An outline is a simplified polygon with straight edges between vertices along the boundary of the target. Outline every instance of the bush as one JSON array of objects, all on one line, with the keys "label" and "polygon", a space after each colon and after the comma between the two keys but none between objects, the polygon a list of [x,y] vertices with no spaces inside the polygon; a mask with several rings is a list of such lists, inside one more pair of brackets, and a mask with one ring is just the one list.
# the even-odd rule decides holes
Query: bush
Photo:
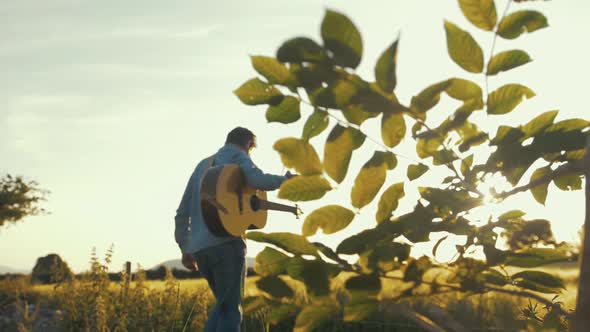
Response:
[{"label": "bush", "polygon": [[38,258],[36,263],[32,271],[31,277],[33,283],[40,283],[44,284],[61,282],[72,279],[73,274],[66,262],[57,254],[48,254],[47,256]]}]

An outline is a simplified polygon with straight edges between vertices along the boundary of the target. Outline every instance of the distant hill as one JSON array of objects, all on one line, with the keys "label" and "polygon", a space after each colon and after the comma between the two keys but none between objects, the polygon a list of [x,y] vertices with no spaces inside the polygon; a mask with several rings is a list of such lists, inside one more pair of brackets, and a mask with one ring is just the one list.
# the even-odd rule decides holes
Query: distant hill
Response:
[{"label": "distant hill", "polygon": [[6,266],[0,265],[0,274],[16,273],[20,273],[25,274],[30,272],[23,269],[17,269]]},{"label": "distant hill", "polygon": [[[183,265],[182,264],[180,259],[174,259],[172,260],[168,260],[156,265],[150,269],[156,269],[160,267],[160,266],[164,266],[169,268],[172,269],[176,269],[180,270],[185,269]],[[253,268],[255,263],[255,258],[247,257],[246,259],[246,263],[248,268]]]}]

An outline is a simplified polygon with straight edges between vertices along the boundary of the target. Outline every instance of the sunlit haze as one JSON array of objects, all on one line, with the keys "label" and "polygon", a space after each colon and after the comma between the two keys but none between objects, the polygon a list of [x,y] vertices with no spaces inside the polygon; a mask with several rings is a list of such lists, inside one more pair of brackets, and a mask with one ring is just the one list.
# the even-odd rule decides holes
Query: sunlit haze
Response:
[{"label": "sunlit haze", "polygon": [[[264,118],[265,107],[244,106],[231,92],[255,74],[248,55],[273,55],[284,40],[301,35],[320,40],[319,27],[326,7],[347,14],[363,34],[364,52],[358,74],[373,81],[373,67],[379,55],[400,34],[397,96],[403,103],[430,84],[452,77],[468,78],[484,86],[483,75],[468,74],[451,61],[447,53],[443,23],[445,18],[472,32],[488,58],[493,35],[476,30],[465,20],[455,0],[316,1],[308,0],[289,1],[267,0],[245,1],[100,1],[66,0],[40,1],[25,0],[0,2],[0,174],[24,175],[52,192],[43,206],[52,213],[29,218],[0,230],[0,265],[29,271],[39,256],[57,252],[76,271],[86,270],[93,246],[101,256],[111,244],[115,247],[112,268],[117,271],[126,260],[149,268],[163,261],[181,257],[173,236],[175,211],[192,170],[199,161],[221,147],[228,131],[238,125],[250,128],[258,137],[258,147],[252,155],[254,162],[266,172],[279,174],[285,171],[272,145],[280,137],[299,136],[305,119],[312,109],[303,107],[302,118],[295,125],[267,124]],[[513,3],[511,9],[535,8],[548,16],[550,27],[511,41],[498,39],[495,52],[515,48],[525,49],[535,61],[522,67],[489,79],[490,90],[507,83],[521,83],[531,88],[537,96],[522,103],[513,113],[501,116],[473,118],[487,131],[501,123],[518,125],[543,112],[559,108],[557,120],[575,117],[588,119],[587,94],[590,48],[584,35],[590,30],[590,2],[580,0]],[[473,220],[485,222],[490,214],[495,216],[512,209],[527,210],[527,218],[551,219],[557,240],[575,241],[584,216],[583,191],[561,192],[551,183],[546,206],[539,205],[528,192],[514,196],[499,205],[484,206],[473,212]],[[299,204],[307,214],[322,205],[337,202],[350,208],[349,189],[359,168],[378,147],[368,141],[353,156],[347,180],[318,202]],[[334,247],[349,235],[373,226],[376,201],[363,209],[346,230],[329,236],[320,233],[310,238]],[[436,185],[447,173],[442,169],[438,174],[427,174],[409,185],[395,215],[411,211],[418,197],[417,186]],[[404,181],[407,165],[419,160],[409,137],[395,151],[400,154],[398,167],[388,174],[387,184]],[[286,214],[271,213],[265,232],[282,231],[301,233],[301,222]],[[429,112],[429,123],[439,124],[457,104],[445,96],[438,107]],[[437,259],[450,259],[454,249],[453,240],[441,245]],[[362,129],[380,139],[379,120],[370,120]],[[322,157],[327,131],[312,140]],[[248,256],[253,257],[265,246],[249,241]],[[416,245],[412,255],[428,253],[431,245]],[[491,179],[487,186],[503,185],[501,181]],[[497,1],[499,13],[505,6],[505,1]],[[527,181],[536,164],[522,178]],[[433,234],[434,241],[445,234]]]}]

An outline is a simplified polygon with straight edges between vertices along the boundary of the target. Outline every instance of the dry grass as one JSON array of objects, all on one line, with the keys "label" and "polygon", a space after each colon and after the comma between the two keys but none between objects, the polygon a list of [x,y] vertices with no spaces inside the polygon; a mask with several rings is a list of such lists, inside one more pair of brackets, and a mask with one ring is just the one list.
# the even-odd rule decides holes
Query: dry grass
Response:
[{"label": "dry grass", "polygon": [[[25,280],[0,283],[0,293],[19,292],[26,295],[30,303],[40,302],[62,310],[67,321],[62,323],[68,328],[75,329],[96,328],[106,324],[111,330],[118,327],[151,329],[182,330],[186,322],[190,328],[197,329],[203,326],[208,308],[213,304],[213,298],[205,280],[201,279],[151,281],[139,280],[130,283],[127,289],[124,283],[109,282],[99,278],[91,278],[84,281],[77,281],[56,286],[52,285],[31,285]],[[453,292],[433,296],[428,294],[426,287],[422,295],[418,288],[412,298],[404,303],[418,312],[426,314],[428,304],[435,304],[445,309],[449,316],[466,326],[479,326],[483,328],[510,328],[522,323],[521,311],[528,303],[528,299],[494,293],[484,294],[468,294]],[[540,270],[562,277],[566,284],[566,290],[558,297],[566,309],[574,309],[578,278],[576,265],[546,266]],[[373,324],[382,320],[384,329],[388,324],[392,324],[387,303],[411,285],[398,280],[383,279],[382,290],[377,297],[385,302],[381,312],[373,318]],[[294,304],[303,305],[309,301],[305,288],[301,282],[285,276],[281,277],[295,292]],[[334,279],[332,286],[336,296],[345,295],[344,283],[352,274],[348,272],[343,272]],[[246,282],[245,297],[256,296],[263,294],[256,286],[257,277],[249,277]],[[246,324],[250,324],[249,330],[258,330],[254,326],[268,326],[264,316],[253,316],[246,319]],[[441,271],[433,270],[426,275],[426,279],[432,280],[438,276],[442,281]],[[348,325],[336,322],[337,329],[349,330]],[[402,277],[401,272],[395,272],[391,276]],[[523,269],[510,269],[508,273],[514,273]],[[292,329],[292,325],[287,324],[285,330]],[[546,299],[551,299],[553,295],[545,294]]]}]

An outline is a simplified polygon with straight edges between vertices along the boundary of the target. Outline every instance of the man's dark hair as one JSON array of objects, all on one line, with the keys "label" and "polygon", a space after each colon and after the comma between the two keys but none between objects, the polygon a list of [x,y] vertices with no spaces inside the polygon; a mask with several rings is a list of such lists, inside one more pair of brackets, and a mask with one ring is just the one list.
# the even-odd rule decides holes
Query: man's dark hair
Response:
[{"label": "man's dark hair", "polygon": [[254,133],[247,129],[242,127],[236,127],[228,133],[225,144],[231,143],[247,148],[250,141],[255,142],[255,137]]}]

